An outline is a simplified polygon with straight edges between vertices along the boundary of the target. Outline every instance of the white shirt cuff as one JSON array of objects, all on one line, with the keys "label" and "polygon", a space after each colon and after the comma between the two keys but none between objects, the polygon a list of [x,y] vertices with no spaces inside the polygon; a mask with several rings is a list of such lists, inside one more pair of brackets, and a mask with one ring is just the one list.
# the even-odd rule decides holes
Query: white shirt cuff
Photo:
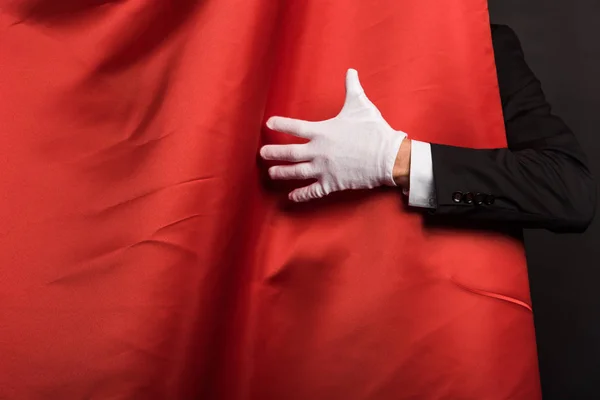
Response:
[{"label": "white shirt cuff", "polygon": [[434,183],[433,167],[432,163],[431,146],[429,143],[412,140],[411,145],[410,178],[410,189],[408,193],[408,204],[413,207],[430,208],[436,208],[437,204]]}]

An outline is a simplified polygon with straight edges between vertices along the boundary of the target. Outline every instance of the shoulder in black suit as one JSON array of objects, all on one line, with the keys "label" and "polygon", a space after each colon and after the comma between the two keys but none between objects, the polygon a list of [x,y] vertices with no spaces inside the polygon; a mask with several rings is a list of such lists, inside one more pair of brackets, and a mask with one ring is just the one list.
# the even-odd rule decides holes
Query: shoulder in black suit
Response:
[{"label": "shoulder in black suit", "polygon": [[432,144],[432,151],[437,207],[432,213],[435,217],[452,216],[464,219],[519,225],[525,228],[542,228],[554,231],[582,232],[587,228],[594,216],[596,203],[596,187],[587,165],[586,158],[574,135],[561,119],[551,113],[551,108],[546,100],[539,81],[527,65],[519,40],[513,30],[506,26],[492,25],[492,36],[498,79],[507,137],[508,149],[471,149]]}]

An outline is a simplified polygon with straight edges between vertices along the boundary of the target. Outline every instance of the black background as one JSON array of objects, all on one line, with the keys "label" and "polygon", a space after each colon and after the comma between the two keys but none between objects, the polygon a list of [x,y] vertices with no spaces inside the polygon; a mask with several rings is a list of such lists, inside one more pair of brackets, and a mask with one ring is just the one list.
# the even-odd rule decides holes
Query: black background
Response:
[{"label": "black background", "polygon": [[[554,400],[600,399],[600,203],[596,217],[588,232],[582,235],[558,235],[543,231],[526,231],[526,243],[536,327],[543,393],[543,398]],[[596,181],[600,181],[600,77],[600,0],[488,0],[492,22],[509,25],[519,36],[529,65],[542,83],[544,91],[556,114],[563,118],[572,129],[587,153]]]}]

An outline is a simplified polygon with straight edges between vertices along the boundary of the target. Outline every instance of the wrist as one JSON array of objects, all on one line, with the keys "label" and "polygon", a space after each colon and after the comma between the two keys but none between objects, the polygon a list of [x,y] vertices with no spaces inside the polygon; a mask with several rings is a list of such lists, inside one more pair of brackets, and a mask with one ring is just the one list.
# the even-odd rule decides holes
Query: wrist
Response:
[{"label": "wrist", "polygon": [[406,138],[402,142],[398,151],[393,169],[393,179],[396,184],[401,187],[407,189],[409,188],[410,174],[411,141],[410,139]]}]

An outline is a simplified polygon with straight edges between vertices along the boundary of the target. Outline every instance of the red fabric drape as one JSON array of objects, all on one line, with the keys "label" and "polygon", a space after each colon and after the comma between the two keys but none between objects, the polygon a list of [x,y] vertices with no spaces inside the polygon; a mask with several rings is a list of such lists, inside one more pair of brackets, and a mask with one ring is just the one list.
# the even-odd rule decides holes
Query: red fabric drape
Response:
[{"label": "red fabric drape", "polygon": [[485,0],[469,0],[440,5],[438,0],[318,1],[228,0],[116,0],[0,0],[0,398],[13,399],[501,399],[530,400],[540,398],[533,324],[523,250],[520,242],[495,233],[424,228],[420,214],[406,208],[398,191],[341,192],[321,201],[296,206],[286,201],[288,186],[267,182],[256,152],[261,144],[295,140],[263,129],[265,117],[276,114],[308,119],[333,117],[343,102],[345,69],[357,68],[366,91],[393,127],[406,131],[415,139],[472,147],[505,146]]}]

